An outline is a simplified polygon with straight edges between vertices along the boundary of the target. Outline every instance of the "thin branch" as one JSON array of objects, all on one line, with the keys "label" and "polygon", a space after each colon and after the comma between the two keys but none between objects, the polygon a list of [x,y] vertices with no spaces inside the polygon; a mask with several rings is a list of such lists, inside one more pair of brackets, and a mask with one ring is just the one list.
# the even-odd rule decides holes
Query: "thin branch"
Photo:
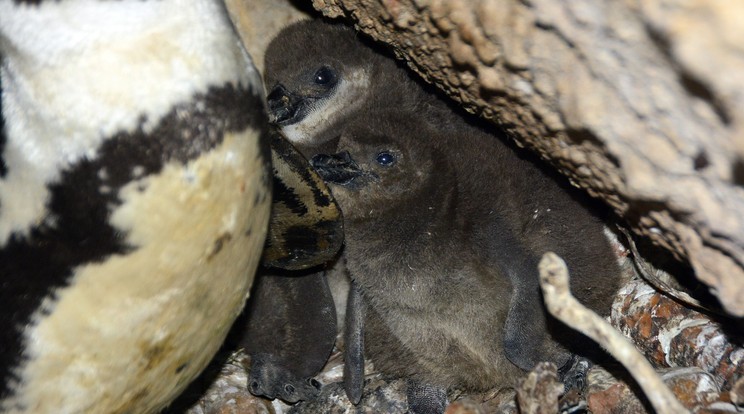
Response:
[{"label": "thin branch", "polygon": [[569,277],[565,262],[556,253],[548,252],[542,258],[539,265],[540,281],[545,303],[550,313],[564,323],[588,336],[602,346],[626,368],[643,390],[657,413],[662,414],[690,413],[666,386],[649,363],[630,342],[599,316],[579,303],[571,294],[569,290]]},{"label": "thin branch", "polygon": [[640,254],[637,249],[635,242],[629,231],[622,227],[616,226],[625,236],[634,259],[633,261],[640,276],[650,285],[658,291],[691,307],[700,311],[713,313],[724,316],[731,316],[723,312],[705,306],[687,293],[671,286],[659,277]]}]

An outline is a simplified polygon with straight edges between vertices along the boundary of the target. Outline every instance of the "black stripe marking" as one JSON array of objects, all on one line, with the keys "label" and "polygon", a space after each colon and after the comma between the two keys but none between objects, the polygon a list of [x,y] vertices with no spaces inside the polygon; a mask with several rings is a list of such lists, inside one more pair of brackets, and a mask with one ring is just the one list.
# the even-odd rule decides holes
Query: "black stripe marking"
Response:
[{"label": "black stripe marking", "polygon": [[292,171],[299,177],[299,181],[305,182],[311,188],[315,205],[322,207],[328,207],[334,202],[328,197],[318,188],[311,184],[317,182],[313,177],[308,167],[308,162],[303,159],[302,165],[297,158],[298,152],[289,141],[281,138],[277,134],[272,136],[271,144],[278,157],[284,161],[284,163],[291,167]]},{"label": "black stripe marking", "polygon": [[7,164],[6,164],[4,151],[7,140],[7,137],[5,129],[5,121],[3,113],[3,104],[2,106],[3,99],[2,76],[0,76],[0,178],[4,178],[7,174]]},{"label": "black stripe marking", "polygon": [[[44,0],[13,0],[14,4],[19,5],[23,5],[40,6],[43,1],[44,3]],[[55,3],[57,3],[61,1],[62,0],[56,0]]]},{"label": "black stripe marking", "polygon": [[308,212],[307,206],[294,189],[287,186],[281,178],[280,178],[275,169],[273,176],[273,203],[280,203],[286,206],[294,214],[299,217],[304,217]]},{"label": "black stripe marking", "polygon": [[[121,188],[137,178],[158,173],[167,162],[174,160],[185,163],[220,144],[226,131],[235,132],[251,127],[261,132],[259,162],[266,166],[264,182],[268,179],[268,165],[270,158],[266,117],[261,96],[253,94],[250,90],[228,84],[221,88],[212,88],[205,94],[198,95],[188,103],[178,105],[148,134],[140,128],[132,133],[119,133],[101,145],[96,158],[82,160],[62,173],[59,182],[48,185],[51,195],[47,222],[32,230],[28,238],[13,237],[0,252],[0,343],[2,347],[0,360],[0,401],[9,395],[9,381],[15,379],[12,370],[23,362],[22,332],[46,296],[56,289],[67,285],[74,269],[80,265],[105,261],[110,255],[131,253],[136,247],[125,244],[126,236],[108,224],[111,211],[122,202],[117,195]],[[140,167],[137,176],[132,172],[135,165]]]}]

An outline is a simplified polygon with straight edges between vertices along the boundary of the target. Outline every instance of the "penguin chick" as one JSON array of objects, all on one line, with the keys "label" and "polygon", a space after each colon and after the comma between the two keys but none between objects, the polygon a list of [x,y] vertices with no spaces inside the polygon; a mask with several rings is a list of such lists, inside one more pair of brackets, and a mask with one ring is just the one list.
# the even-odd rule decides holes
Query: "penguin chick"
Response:
[{"label": "penguin chick", "polygon": [[315,155],[310,162],[328,183],[345,216],[345,258],[355,286],[359,288],[366,310],[364,347],[376,368],[385,374],[439,387],[475,391],[514,385],[516,377],[540,361],[551,361],[561,367],[570,362],[571,354],[563,345],[571,345],[569,330],[547,317],[539,290],[537,267],[541,255],[550,250],[564,257],[572,274],[572,292],[585,304],[602,315],[608,313],[621,273],[599,220],[558,183],[529,160],[522,157],[497,138],[454,117],[449,117],[460,133],[439,130],[420,118],[390,112],[367,113],[338,130],[338,153]]},{"label": "penguin chick", "polygon": [[280,126],[289,140],[304,152],[303,147],[309,146],[317,148],[336,136],[324,132],[336,130],[340,125],[359,114],[375,108],[395,108],[399,111],[429,118],[430,122],[437,122],[446,105],[411,77],[410,73],[393,59],[378,51],[359,37],[353,29],[339,24],[332,24],[319,20],[304,20],[289,26],[279,33],[268,46],[265,58],[265,83],[269,91],[267,98],[271,120]]}]

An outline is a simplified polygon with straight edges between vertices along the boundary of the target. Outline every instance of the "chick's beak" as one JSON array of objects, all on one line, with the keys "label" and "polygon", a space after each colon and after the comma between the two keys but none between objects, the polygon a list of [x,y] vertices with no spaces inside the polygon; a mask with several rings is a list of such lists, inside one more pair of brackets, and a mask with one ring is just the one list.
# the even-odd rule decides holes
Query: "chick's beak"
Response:
[{"label": "chick's beak", "polygon": [[299,110],[304,103],[303,97],[288,90],[281,84],[277,84],[267,96],[267,100],[271,122],[281,125],[288,125],[296,122],[300,120],[299,114]]},{"label": "chick's beak", "polygon": [[365,174],[364,172],[351,157],[348,151],[330,155],[324,154],[318,154],[312,157],[311,164],[322,178],[324,181],[340,185],[348,185],[355,179]]}]

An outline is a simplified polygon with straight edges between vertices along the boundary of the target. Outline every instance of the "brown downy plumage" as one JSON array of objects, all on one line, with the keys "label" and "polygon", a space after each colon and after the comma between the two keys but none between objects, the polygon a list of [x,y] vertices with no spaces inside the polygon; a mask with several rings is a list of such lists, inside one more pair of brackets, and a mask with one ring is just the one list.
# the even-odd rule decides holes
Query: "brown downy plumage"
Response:
[{"label": "brown downy plumage", "polygon": [[566,260],[572,275],[572,290],[581,301],[600,314],[607,314],[621,274],[601,222],[558,181],[494,136],[468,124],[455,115],[450,118],[460,132],[442,131],[426,119],[392,112],[367,113],[334,132],[339,135],[338,154],[313,156],[313,165],[329,184],[344,214],[347,266],[367,308],[364,345],[376,368],[389,376],[410,378],[419,383],[473,391],[513,385],[517,377],[540,361],[552,361],[560,367],[570,365],[572,355],[567,349],[579,336],[546,315],[539,290],[537,264],[543,253],[553,250]]}]

